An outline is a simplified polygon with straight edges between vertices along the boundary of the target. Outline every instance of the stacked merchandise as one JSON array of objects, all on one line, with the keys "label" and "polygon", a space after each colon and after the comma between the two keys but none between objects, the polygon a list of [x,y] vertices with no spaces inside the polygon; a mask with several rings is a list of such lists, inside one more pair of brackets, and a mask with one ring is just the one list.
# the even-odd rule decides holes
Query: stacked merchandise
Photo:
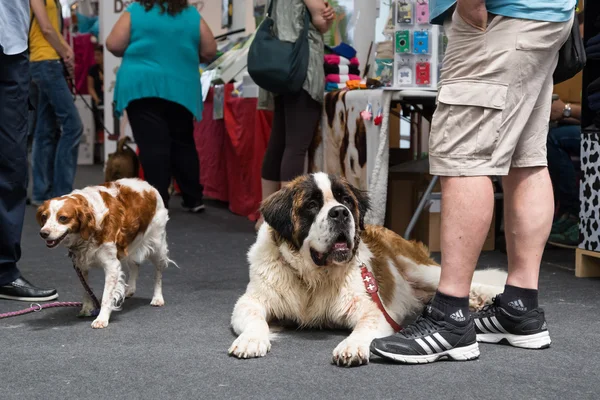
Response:
[{"label": "stacked merchandise", "polygon": [[[387,40],[392,40],[394,44],[394,80],[391,87],[398,88],[423,88],[436,89],[440,70],[440,64],[443,57],[445,39],[443,33],[438,26],[429,24],[429,5],[428,0],[395,0],[391,23],[394,28],[394,35]],[[383,59],[379,54],[378,58]],[[389,57],[389,48],[387,52]]]},{"label": "stacked merchandise", "polygon": [[359,62],[356,56],[356,50],[347,44],[343,43],[333,48],[326,47],[329,54],[325,54],[324,59],[325,83],[326,83],[325,90],[328,92],[347,88],[352,89],[367,87],[361,81],[360,75]]}]

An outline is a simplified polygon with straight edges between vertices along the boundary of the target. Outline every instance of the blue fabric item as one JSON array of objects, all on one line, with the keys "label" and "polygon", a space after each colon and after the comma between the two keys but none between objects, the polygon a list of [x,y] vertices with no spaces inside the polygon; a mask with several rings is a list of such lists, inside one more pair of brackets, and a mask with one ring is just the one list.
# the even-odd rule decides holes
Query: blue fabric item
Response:
[{"label": "blue fabric item", "polygon": [[357,51],[351,46],[343,42],[338,45],[332,48],[331,49],[333,53],[348,59],[349,60],[355,57],[357,53]]},{"label": "blue fabric item", "polygon": [[588,105],[591,110],[596,111],[600,111],[600,92],[598,92],[588,96]]},{"label": "blue fabric item", "polygon": [[77,22],[79,33],[85,34],[86,33],[92,33],[92,30],[95,23],[97,27],[98,20],[97,16],[92,17],[86,16],[80,13],[76,13],[77,18]]},{"label": "blue fabric item", "polygon": [[579,193],[577,187],[577,175],[574,164],[571,158],[572,155],[579,155],[581,139],[581,130],[579,125],[564,125],[549,129],[547,140],[547,150],[548,168],[555,192],[555,198],[559,204],[559,216],[567,212],[573,215],[579,215]]},{"label": "blue fabric item", "polygon": [[[33,166],[33,188],[32,199],[36,202],[40,202],[70,193],[73,189],[78,156],[79,143],[83,132],[83,125],[74,103],[73,98],[63,74],[63,66],[59,60],[51,60],[30,63],[31,76],[39,91],[39,95],[37,103],[37,119],[34,137],[32,154]],[[56,139],[56,119],[61,124],[62,132],[58,141]]]},{"label": "blue fabric item", "polygon": [[2,102],[0,109],[0,279],[0,286],[10,283],[20,276],[17,264],[21,256],[21,237],[24,220],[27,192],[28,171],[27,162],[27,139],[28,123],[27,119],[29,83],[29,64],[27,52],[15,55],[5,55],[0,50],[0,83],[0,98]]},{"label": "blue fabric item", "polygon": [[[499,15],[509,17],[552,22],[564,22],[570,20],[578,0],[556,0],[552,1],[542,0],[486,0],[486,5],[488,12]],[[442,25],[446,16],[446,12],[456,3],[456,0],[430,0],[429,5],[431,23]]]},{"label": "blue fabric item", "polygon": [[588,39],[586,45],[588,46],[597,45],[595,44],[600,44],[600,34],[598,34]]},{"label": "blue fabric item", "polygon": [[595,44],[590,46],[589,43],[585,49],[587,57],[591,59],[599,59],[600,57],[600,43]]},{"label": "blue fabric item", "polygon": [[334,91],[339,90],[339,87],[337,83],[327,82],[325,86],[325,91],[329,92],[330,91]]},{"label": "blue fabric item", "polygon": [[588,85],[587,90],[588,94],[592,94],[595,93],[600,92],[600,78],[597,78]]},{"label": "blue fabric item", "polygon": [[201,120],[203,108],[199,67],[200,15],[195,7],[189,6],[177,15],[173,16],[161,12],[160,7],[155,6],[148,11],[138,2],[129,5],[127,9],[131,17],[131,28],[130,43],[125,51],[121,65],[118,71],[114,97],[116,114],[120,116],[129,103],[134,100],[144,98],[160,98],[180,104],[189,110],[197,120]]}]

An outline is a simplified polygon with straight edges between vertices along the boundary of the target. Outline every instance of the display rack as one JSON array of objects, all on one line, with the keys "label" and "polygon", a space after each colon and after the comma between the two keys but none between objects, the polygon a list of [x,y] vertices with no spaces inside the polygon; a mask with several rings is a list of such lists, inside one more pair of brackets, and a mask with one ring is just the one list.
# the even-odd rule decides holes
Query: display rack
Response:
[{"label": "display rack", "polygon": [[[590,83],[600,78],[600,60],[588,56],[586,65],[583,71],[582,84],[582,107],[581,124],[582,128],[581,147],[580,221],[580,244],[576,252],[576,277],[600,277],[600,126],[593,123],[598,113],[590,109],[587,89]],[[584,5],[584,42],[593,37],[600,34],[600,3],[596,0],[585,0]]]},{"label": "display rack", "polygon": [[415,88],[424,89],[437,89],[440,71],[447,41],[441,26],[429,24],[429,0],[394,0],[393,14],[394,34],[392,41],[394,50],[393,82],[390,89],[402,89]]}]

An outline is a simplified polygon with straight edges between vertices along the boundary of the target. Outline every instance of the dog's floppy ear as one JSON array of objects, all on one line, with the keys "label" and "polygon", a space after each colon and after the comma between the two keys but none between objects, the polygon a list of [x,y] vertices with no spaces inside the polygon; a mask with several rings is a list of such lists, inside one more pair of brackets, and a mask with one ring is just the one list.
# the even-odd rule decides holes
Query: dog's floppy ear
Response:
[{"label": "dog's floppy ear", "polygon": [[370,209],[370,199],[368,193],[359,189],[348,183],[348,185],[356,199],[357,199],[359,216],[359,226],[361,230],[365,230],[365,217],[367,213]]},{"label": "dog's floppy ear", "polygon": [[82,239],[87,241],[92,235],[95,230],[95,218],[90,208],[87,204],[80,204],[77,208],[77,217],[80,225],[79,232]]},{"label": "dog's floppy ear", "polygon": [[283,238],[289,241],[293,241],[293,223],[292,218],[293,196],[293,191],[288,187],[286,187],[281,189],[263,201],[260,208],[260,211],[266,223],[270,226]]},{"label": "dog's floppy ear", "polygon": [[48,202],[44,202],[43,204],[38,207],[36,214],[36,220],[40,227],[43,227],[44,223],[44,221],[42,221],[42,216],[44,212],[48,209]]}]

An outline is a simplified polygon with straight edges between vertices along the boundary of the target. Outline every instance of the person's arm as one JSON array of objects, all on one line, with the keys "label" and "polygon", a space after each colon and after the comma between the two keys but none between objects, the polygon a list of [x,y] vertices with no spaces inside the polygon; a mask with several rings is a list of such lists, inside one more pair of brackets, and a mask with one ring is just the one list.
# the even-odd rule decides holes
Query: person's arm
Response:
[{"label": "person's arm", "polygon": [[581,117],[581,104],[576,104],[570,103],[571,109],[571,115],[568,119],[564,117],[565,104],[562,100],[558,99],[558,100],[553,101],[551,111],[550,121],[558,121],[570,123],[579,124]]},{"label": "person's arm", "polygon": [[130,39],[131,19],[129,12],[125,11],[121,16],[106,39],[105,44],[107,50],[117,57],[122,57],[124,54],[129,44]]},{"label": "person's arm", "polygon": [[56,50],[59,55],[68,65],[72,65],[74,61],[74,54],[72,50],[53,27],[47,13],[44,0],[30,0],[30,6],[37,22],[44,37],[52,47]]},{"label": "person's arm", "polygon": [[206,22],[201,18],[200,25],[200,49],[199,47],[200,60],[204,62],[210,62],[215,58],[217,50],[217,46],[216,41],[212,32],[210,28]]},{"label": "person's arm", "polygon": [[317,28],[317,30],[323,34],[327,32],[330,28],[335,18],[335,13],[332,7],[327,3],[322,0],[303,0],[311,15],[312,24]]},{"label": "person's arm", "polygon": [[91,75],[87,75],[87,85],[89,94],[91,95],[96,105],[100,104],[100,100],[98,95],[95,90],[94,79]]}]

